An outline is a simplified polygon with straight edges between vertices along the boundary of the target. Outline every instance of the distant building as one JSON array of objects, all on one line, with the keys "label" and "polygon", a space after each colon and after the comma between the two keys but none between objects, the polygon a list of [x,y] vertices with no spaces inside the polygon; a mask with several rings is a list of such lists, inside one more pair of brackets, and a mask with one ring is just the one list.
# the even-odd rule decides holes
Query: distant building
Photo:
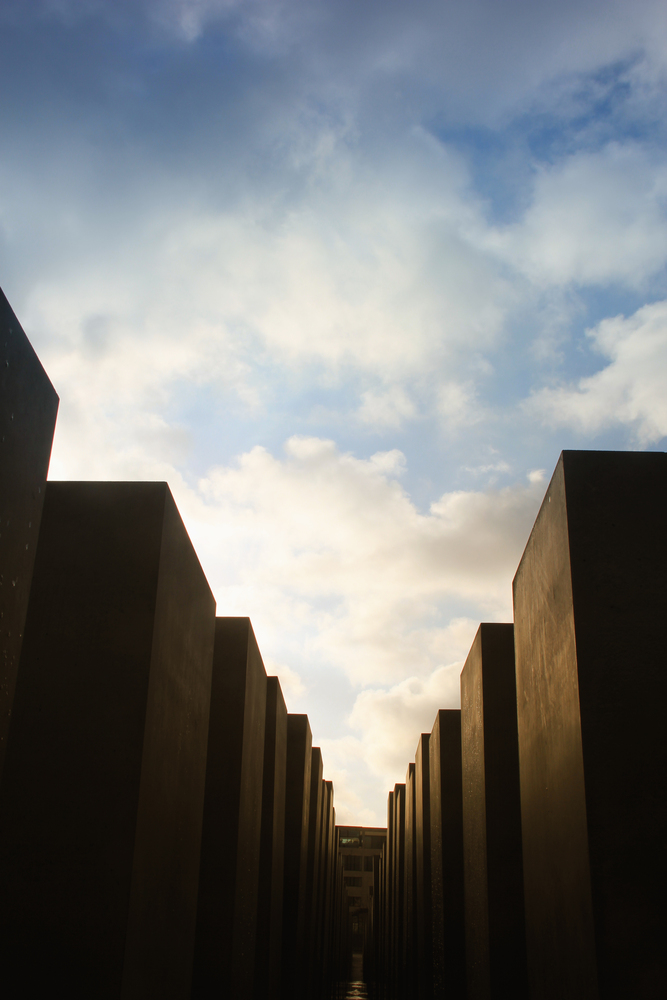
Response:
[{"label": "distant building", "polygon": [[373,939],[374,909],[375,894],[380,890],[374,881],[380,871],[387,837],[387,828],[367,828],[336,826],[339,863],[342,870],[342,889],[344,896],[343,904],[347,909],[347,950],[351,961],[353,956],[364,956],[364,965],[369,972],[369,947]]}]

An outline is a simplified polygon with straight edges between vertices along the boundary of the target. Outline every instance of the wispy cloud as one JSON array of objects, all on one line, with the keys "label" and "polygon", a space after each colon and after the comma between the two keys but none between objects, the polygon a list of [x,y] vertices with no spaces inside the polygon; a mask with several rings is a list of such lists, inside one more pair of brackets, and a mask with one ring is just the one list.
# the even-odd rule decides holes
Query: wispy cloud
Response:
[{"label": "wispy cloud", "polygon": [[609,363],[593,375],[580,379],[574,384],[540,390],[527,403],[527,410],[547,421],[572,426],[582,434],[595,434],[614,425],[625,425],[638,447],[644,447],[656,443],[667,435],[667,399],[665,395],[665,379],[667,375],[667,302],[662,301],[642,308],[629,318],[619,316],[603,321],[588,333],[598,351],[609,359]]}]

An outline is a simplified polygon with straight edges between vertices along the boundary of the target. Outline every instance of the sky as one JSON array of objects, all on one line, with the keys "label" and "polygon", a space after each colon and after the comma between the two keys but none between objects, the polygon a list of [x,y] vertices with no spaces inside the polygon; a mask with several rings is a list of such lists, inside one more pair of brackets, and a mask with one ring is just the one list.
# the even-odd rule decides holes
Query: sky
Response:
[{"label": "sky", "polygon": [[411,0],[0,0],[0,282],[61,398],[50,479],[167,480],[223,615],[250,615],[268,673],[279,675],[289,712],[307,712],[341,822],[385,826],[387,793],[405,774],[421,732],[430,732],[437,709],[459,706],[459,674],[480,621],[512,620],[511,582],[561,449],[665,450],[667,411],[667,7],[662,0]]}]

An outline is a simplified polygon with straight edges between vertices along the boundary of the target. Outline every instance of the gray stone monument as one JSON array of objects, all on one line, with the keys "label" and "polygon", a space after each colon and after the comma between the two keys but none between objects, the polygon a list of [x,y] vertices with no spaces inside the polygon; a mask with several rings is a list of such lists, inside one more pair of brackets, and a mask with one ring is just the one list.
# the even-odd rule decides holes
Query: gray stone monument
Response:
[{"label": "gray stone monument", "polygon": [[461,747],[460,710],[440,710],[437,714],[429,742],[431,846],[432,909],[433,931],[433,988],[435,1000],[464,1000],[466,995],[463,866]]},{"label": "gray stone monument", "polygon": [[66,996],[156,1000],[184,1000],[189,996],[194,939],[210,693],[215,603],[168,488],[165,483],[51,483],[47,484],[0,799],[0,939],[3,997],[18,998],[60,993]]},{"label": "gray stone monument", "polygon": [[467,989],[468,1000],[502,1000],[509,995],[518,1000],[526,1000],[527,992],[517,717],[513,624],[484,623],[480,626],[461,674],[461,718]]},{"label": "gray stone monument", "polygon": [[267,678],[249,618],[245,617],[216,618],[203,828],[202,835],[195,958],[192,995],[194,1000],[205,1000],[216,995],[245,1000],[252,998],[257,926],[263,787]]},{"label": "gray stone monument", "polygon": [[2,773],[35,556],[58,404],[58,397],[4,294],[0,291],[0,781]]},{"label": "gray stone monument", "polygon": [[527,942],[531,996],[546,1000],[603,998],[607,1000],[647,1000],[667,995],[667,951],[664,940],[667,887],[667,800],[664,791],[667,768],[664,709],[667,698],[667,516],[667,455],[658,453],[566,452],[562,453],[514,580],[516,665]]},{"label": "gray stone monument", "polygon": [[285,817],[285,852],[283,914],[282,995],[283,1000],[300,1000],[303,986],[302,973],[305,961],[306,921],[306,889],[308,858],[308,844],[312,737],[307,715],[287,713],[287,730],[286,798]]},{"label": "gray stone monument", "polygon": [[433,945],[431,874],[431,842],[429,751],[429,734],[421,734],[415,757],[415,889],[414,896],[416,923],[416,968],[415,983],[419,1000],[431,1000],[432,994],[433,964],[432,959]]},{"label": "gray stone monument", "polygon": [[254,992],[256,1000],[277,1000],[280,994],[280,976],[282,937],[282,914],[284,863],[285,797],[287,735],[287,712],[278,677],[271,677],[267,677],[263,780],[261,839],[257,917],[257,933]]}]

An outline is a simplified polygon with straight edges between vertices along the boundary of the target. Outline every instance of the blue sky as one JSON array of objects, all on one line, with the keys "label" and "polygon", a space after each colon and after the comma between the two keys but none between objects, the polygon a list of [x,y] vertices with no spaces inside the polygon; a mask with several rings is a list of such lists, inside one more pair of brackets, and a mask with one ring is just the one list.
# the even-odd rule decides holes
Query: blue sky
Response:
[{"label": "blue sky", "polygon": [[560,3],[478,0],[400,3],[269,0],[0,0],[0,281],[62,398],[50,477],[168,480],[218,601],[218,614],[250,615],[269,671],[279,673],[290,711],[308,712],[342,822],[384,823],[387,790],[403,778],[421,732],[430,730],[437,708],[457,705],[459,671],[480,620],[511,620],[511,582],[551,471],[562,448],[664,449],[667,432],[667,11],[654,0]]}]

